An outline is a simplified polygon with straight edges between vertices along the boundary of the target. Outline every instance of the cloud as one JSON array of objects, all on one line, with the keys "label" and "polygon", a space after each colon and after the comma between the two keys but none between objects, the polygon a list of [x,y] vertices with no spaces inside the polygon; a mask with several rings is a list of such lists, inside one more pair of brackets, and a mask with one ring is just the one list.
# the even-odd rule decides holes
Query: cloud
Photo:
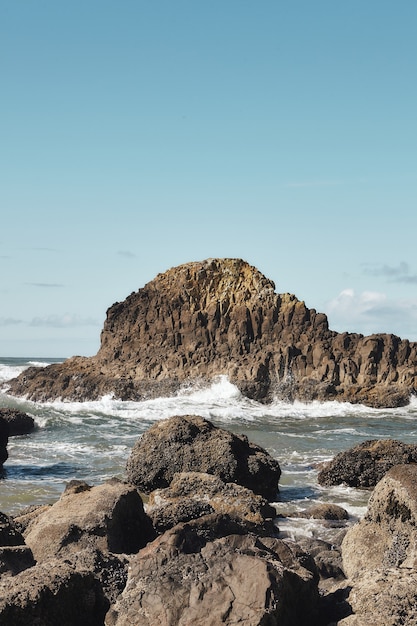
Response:
[{"label": "cloud", "polygon": [[136,256],[135,254],[130,251],[126,250],[121,250],[117,251],[117,253],[118,255],[126,258],[135,258]]},{"label": "cloud", "polygon": [[35,282],[27,282],[26,285],[41,288],[63,288],[64,286],[63,284],[57,283],[53,283]]},{"label": "cloud", "polygon": [[400,262],[398,266],[390,266],[385,264],[383,265],[371,266],[368,264],[364,265],[363,273],[371,276],[384,278],[389,282],[393,282],[411,284],[417,284],[417,274],[410,274],[410,269],[408,263],[404,262]]},{"label": "cloud", "polygon": [[66,328],[85,326],[98,326],[98,322],[92,318],[84,318],[74,314],[66,314],[62,315],[51,315],[40,317],[35,317],[29,322],[29,326],[34,327]]},{"label": "cloud", "polygon": [[5,318],[3,317],[1,318],[0,319],[0,326],[7,326],[18,325],[23,323],[23,320],[9,317]]},{"label": "cloud", "polygon": [[390,300],[383,292],[365,291],[357,294],[353,289],[345,289],[332,300],[327,303],[326,310],[329,320],[330,327],[340,332],[357,332],[366,335],[376,333],[392,333],[413,341],[417,341],[417,299]]}]

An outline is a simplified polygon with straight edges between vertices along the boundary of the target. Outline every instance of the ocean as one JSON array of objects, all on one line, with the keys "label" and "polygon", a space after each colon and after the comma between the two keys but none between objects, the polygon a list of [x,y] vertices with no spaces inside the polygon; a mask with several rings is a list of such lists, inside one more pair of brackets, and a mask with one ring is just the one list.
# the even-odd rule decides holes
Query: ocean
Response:
[{"label": "ocean", "polygon": [[[0,511],[12,515],[30,505],[52,503],[58,499],[68,482],[73,479],[84,480],[92,486],[114,476],[124,479],[126,461],[136,440],[156,421],[175,415],[197,414],[207,418],[216,425],[246,436],[269,451],[280,463],[282,474],[275,504],[278,515],[304,510],[319,502],[335,503],[345,508],[350,514],[350,523],[357,521],[365,512],[370,492],[341,486],[328,488],[318,485],[317,476],[320,464],[333,458],[335,454],[368,439],[394,438],[409,443],[417,443],[417,400],[413,399],[408,407],[392,409],[373,409],[360,405],[332,402],[288,403],[277,400],[271,404],[265,405],[246,398],[222,375],[208,388],[186,387],[174,397],[135,402],[123,402],[108,396],[93,402],[60,402],[37,403],[7,395],[7,389],[0,392],[0,407],[18,408],[35,418],[36,430],[30,435],[9,438],[9,456],[0,475]],[[277,522],[282,535],[296,539],[300,535],[330,539],[335,530],[316,520],[291,518],[280,518]],[[0,386],[30,366],[43,367],[60,359],[0,358]]]}]

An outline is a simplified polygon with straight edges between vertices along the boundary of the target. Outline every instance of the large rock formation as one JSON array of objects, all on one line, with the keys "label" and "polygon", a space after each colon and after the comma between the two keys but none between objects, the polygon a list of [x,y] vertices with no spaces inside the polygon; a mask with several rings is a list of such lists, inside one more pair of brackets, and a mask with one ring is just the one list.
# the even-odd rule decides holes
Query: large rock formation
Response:
[{"label": "large rock formation", "polygon": [[111,392],[120,399],[140,400],[146,397],[168,395],[178,390],[185,381],[208,382],[221,373],[225,375],[246,395],[259,400],[267,400],[275,395],[289,399],[335,399],[388,407],[406,404],[417,387],[417,345],[393,335],[381,334],[365,337],[359,334],[337,333],[329,330],[327,316],[310,309],[293,295],[275,293],[274,283],[244,261],[237,259],[212,259],[182,265],[159,275],[137,292],[109,308],[101,337],[101,347],[96,356],[90,358],[74,357],[61,364],[55,364],[45,368],[30,368],[8,384],[9,393],[43,401],[60,397],[75,400],[96,399]]}]

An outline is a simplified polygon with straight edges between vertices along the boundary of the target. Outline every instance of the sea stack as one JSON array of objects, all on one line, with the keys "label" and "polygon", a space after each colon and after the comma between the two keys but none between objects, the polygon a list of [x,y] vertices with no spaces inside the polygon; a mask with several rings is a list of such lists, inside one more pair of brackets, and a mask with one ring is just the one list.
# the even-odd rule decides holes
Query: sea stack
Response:
[{"label": "sea stack", "polygon": [[359,402],[376,407],[404,406],[417,388],[417,344],[390,334],[363,335],[330,331],[326,315],[309,308],[293,295],[276,293],[274,283],[242,259],[209,259],[204,261],[187,263],[163,273],[121,302],[114,303],[108,310],[98,353],[92,357],[73,357],[63,363],[41,368],[30,368],[8,384],[8,393],[40,401],[55,399],[92,400],[111,393],[122,400],[136,400],[174,394],[186,383],[210,384],[218,375],[226,375],[247,397],[266,402],[278,397],[287,400],[334,400]]}]

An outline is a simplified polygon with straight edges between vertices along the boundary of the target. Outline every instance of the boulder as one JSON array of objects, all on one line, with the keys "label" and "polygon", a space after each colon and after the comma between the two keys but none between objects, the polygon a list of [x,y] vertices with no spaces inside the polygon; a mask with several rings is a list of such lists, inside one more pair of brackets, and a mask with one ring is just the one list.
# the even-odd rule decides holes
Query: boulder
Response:
[{"label": "boulder", "polygon": [[24,539],[12,518],[3,513],[0,513],[0,577],[7,575],[12,576],[34,565],[35,563],[32,552],[29,547],[25,545]]},{"label": "boulder", "polygon": [[337,400],[389,407],[405,405],[417,388],[417,344],[390,334],[377,334],[366,337],[359,334],[334,332],[329,329],[326,315],[309,308],[292,294],[275,292],[275,284],[255,268],[243,260],[225,258],[184,264],[160,274],[139,290],[109,307],[101,336],[100,350],[94,357],[74,357],[62,363],[41,368],[31,367],[7,384],[8,393],[38,401],[55,399],[94,400],[111,393],[123,400],[134,400],[175,394],[186,383],[210,384],[218,375],[225,375],[247,396],[264,402],[278,397],[288,400]]},{"label": "boulder", "polygon": [[343,507],[330,503],[320,503],[310,507],[306,510],[294,512],[287,514],[287,517],[311,519],[319,519],[329,521],[336,521],[341,522],[349,519],[349,514]]},{"label": "boulder", "polygon": [[99,583],[91,572],[83,571],[78,571],[69,563],[60,559],[52,559],[45,563],[38,564],[12,577],[5,577],[0,580],[0,625],[9,626],[103,626],[104,617],[109,605],[102,591]]},{"label": "boulder", "polygon": [[363,488],[374,487],[391,467],[398,464],[417,463],[417,444],[408,444],[395,440],[387,440],[368,440],[346,451],[337,454],[318,474],[318,483],[327,486],[345,484],[352,487],[359,487]]},{"label": "boulder", "polygon": [[[208,626],[229,625],[241,623],[250,626],[277,624],[281,626],[311,626],[317,617],[319,600],[317,584],[318,579],[313,560],[294,544],[270,537],[260,538],[252,534],[219,534],[219,516],[208,516],[187,524],[180,524],[162,535],[143,549],[131,559],[126,588],[106,616],[105,626],[125,626],[133,624],[169,626],[191,624],[195,626]],[[204,523],[209,531],[209,537],[204,531]]]},{"label": "boulder", "polygon": [[345,625],[377,623],[386,626],[394,624],[415,624],[417,607],[417,464],[393,466],[377,485],[370,498],[367,513],[363,520],[348,530],[342,544],[343,567],[352,589],[348,599],[355,616],[340,622]]},{"label": "boulder", "polygon": [[8,457],[8,453],[7,449],[9,433],[9,424],[5,419],[0,416],[0,471],[2,466]]},{"label": "boulder", "polygon": [[265,499],[246,488],[233,483],[225,483],[216,476],[204,473],[194,472],[185,472],[174,475],[169,487],[151,492],[147,505],[147,513],[150,517],[157,532],[164,532],[178,523],[192,520],[214,512],[228,515],[265,528],[268,519],[271,533],[273,529],[272,521],[276,516],[276,511]]},{"label": "boulder", "polygon": [[127,463],[127,476],[129,481],[145,493],[149,493],[155,489],[169,487],[175,473],[186,472],[202,472],[218,476],[223,482],[240,484],[269,500],[276,500],[281,469],[278,462],[262,448],[249,442],[245,435],[236,435],[221,428],[217,428],[209,421],[199,416],[175,416],[156,423],[136,442]]},{"label": "boulder", "polygon": [[135,488],[116,479],[112,479],[99,486],[91,487],[80,481],[72,481],[58,501],[42,513],[34,517],[27,527],[24,534],[26,543],[32,550],[36,560],[41,563],[55,556],[66,557],[83,549],[99,550],[104,553],[134,553],[155,537],[155,532],[149,518],[144,512],[142,500]]},{"label": "boulder", "polygon": [[9,436],[23,435],[28,434],[34,430],[35,424],[34,419],[27,414],[21,411],[16,409],[4,408],[0,408],[0,418],[4,418],[9,425]]}]

